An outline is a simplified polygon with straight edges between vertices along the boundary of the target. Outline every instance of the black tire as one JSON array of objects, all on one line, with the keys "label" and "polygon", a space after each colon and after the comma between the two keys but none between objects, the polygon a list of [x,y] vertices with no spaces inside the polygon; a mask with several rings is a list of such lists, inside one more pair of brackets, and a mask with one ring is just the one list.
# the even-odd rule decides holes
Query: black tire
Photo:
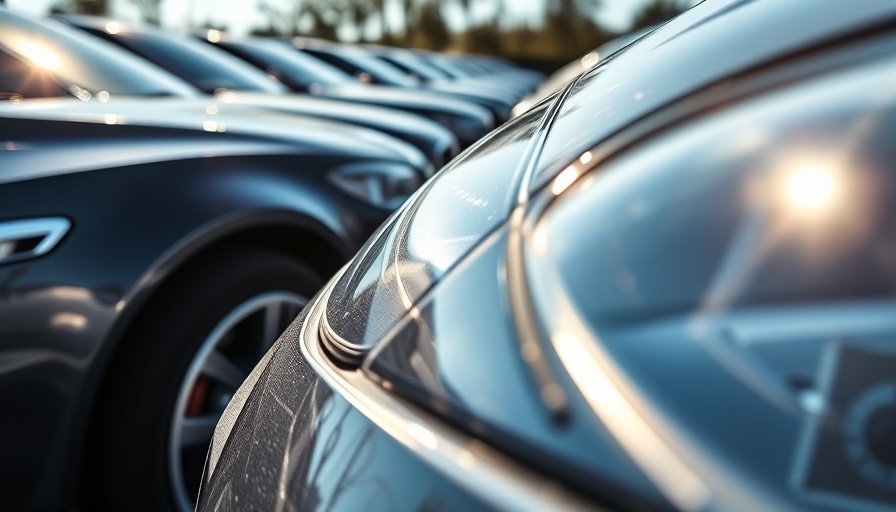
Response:
[{"label": "black tire", "polygon": [[[190,436],[178,434],[189,431],[183,425],[204,422],[212,415],[220,415],[227,400],[235,389],[232,370],[223,381],[207,376],[186,383],[186,377],[211,362],[208,350],[209,335],[239,318],[239,314],[266,300],[287,299],[284,307],[292,306],[293,297],[309,300],[322,283],[307,266],[285,255],[270,251],[243,248],[197,262],[180,272],[160,291],[137,321],[113,362],[100,394],[96,418],[89,438],[85,496],[87,510],[184,510],[184,498],[194,502],[208,443],[185,446],[180,453],[175,447]],[[270,345],[293,318],[285,315],[273,339],[263,340],[255,350],[252,332],[259,320],[256,316],[271,312],[275,302],[269,308],[240,320],[215,348],[216,356],[223,354],[246,377],[263,353],[264,344]],[[184,487],[177,489],[176,467],[182,467]],[[177,407],[187,393],[187,410]],[[301,308],[296,305],[293,315]]]}]

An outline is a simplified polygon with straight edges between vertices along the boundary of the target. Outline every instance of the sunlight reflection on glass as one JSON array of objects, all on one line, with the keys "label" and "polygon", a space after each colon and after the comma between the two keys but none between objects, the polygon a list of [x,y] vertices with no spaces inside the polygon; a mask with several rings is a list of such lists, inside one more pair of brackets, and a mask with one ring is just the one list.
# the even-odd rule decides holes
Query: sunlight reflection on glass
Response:
[{"label": "sunlight reflection on glass", "polygon": [[215,43],[220,42],[221,38],[221,33],[217,30],[212,29],[207,31],[207,40],[210,42]]},{"label": "sunlight reflection on glass", "polygon": [[109,21],[105,26],[105,31],[109,34],[115,35],[119,33],[121,29],[120,24],[114,21]]}]

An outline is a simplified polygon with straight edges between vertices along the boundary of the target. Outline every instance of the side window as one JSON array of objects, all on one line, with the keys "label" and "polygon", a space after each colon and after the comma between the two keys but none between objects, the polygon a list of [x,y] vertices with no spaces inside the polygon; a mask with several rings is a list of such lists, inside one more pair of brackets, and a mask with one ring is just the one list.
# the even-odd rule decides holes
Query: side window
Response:
[{"label": "side window", "polygon": [[304,50],[305,52],[350,74],[355,75],[363,71],[359,69],[359,68],[342,59],[327,53],[310,50]]},{"label": "side window", "polygon": [[0,48],[0,92],[5,95],[16,94],[25,98],[58,97],[71,96],[68,92],[57,83],[46,71],[15,56]]}]

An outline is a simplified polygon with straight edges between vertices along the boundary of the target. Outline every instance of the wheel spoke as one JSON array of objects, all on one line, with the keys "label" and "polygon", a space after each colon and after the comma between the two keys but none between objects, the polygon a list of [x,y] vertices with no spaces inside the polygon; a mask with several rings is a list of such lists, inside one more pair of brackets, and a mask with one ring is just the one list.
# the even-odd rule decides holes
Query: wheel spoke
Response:
[{"label": "wheel spoke", "polygon": [[212,438],[218,419],[218,415],[203,415],[205,416],[187,417],[183,417],[180,429],[180,447],[192,446],[203,443],[208,444]]},{"label": "wheel spoke", "polygon": [[261,341],[262,345],[262,354],[276,341],[282,332],[283,307],[283,303],[278,301],[267,305],[264,310],[263,332]]},{"label": "wheel spoke", "polygon": [[230,387],[235,390],[240,386],[247,375],[231,361],[217,350],[211,350],[203,363],[200,374],[216,380]]}]

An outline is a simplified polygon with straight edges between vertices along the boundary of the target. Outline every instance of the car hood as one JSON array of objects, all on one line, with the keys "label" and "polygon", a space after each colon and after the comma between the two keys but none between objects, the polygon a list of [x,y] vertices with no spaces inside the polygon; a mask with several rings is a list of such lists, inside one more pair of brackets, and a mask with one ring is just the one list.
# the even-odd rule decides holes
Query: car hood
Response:
[{"label": "car hood", "polygon": [[[6,151],[0,182],[105,166],[162,160],[170,157],[185,158],[221,155],[269,153],[318,153],[339,154],[347,157],[402,162],[422,171],[428,166],[427,158],[413,146],[373,130],[314,118],[280,114],[231,105],[212,99],[114,99],[105,103],[62,98],[58,99],[39,99],[0,103],[0,141],[8,149],[32,149],[41,144],[60,144],[68,146],[66,159],[60,159],[34,151]],[[75,141],[85,138],[115,137],[119,147],[127,150],[101,151],[89,144],[79,145]],[[41,126],[24,132],[18,128],[37,121]],[[17,158],[22,159],[22,165],[14,165]],[[118,131],[109,131],[115,126],[123,127]]]},{"label": "car hood", "polygon": [[497,80],[491,80],[484,78],[475,77],[469,79],[452,81],[448,80],[428,82],[425,86],[428,90],[435,91],[440,93],[449,94],[454,97],[488,101],[509,106],[514,102],[518,100],[520,96],[507,88],[501,86]]},{"label": "car hood", "polygon": [[446,149],[457,143],[451,132],[437,123],[412,113],[381,107],[351,103],[319,97],[304,95],[277,95],[264,93],[228,91],[219,95],[220,100],[230,105],[265,110],[269,110],[296,115],[304,115],[331,120],[350,123],[385,132],[397,137],[405,139],[426,140],[430,148]]},{"label": "car hood", "polygon": [[463,100],[447,97],[443,94],[421,90],[412,90],[398,87],[358,84],[351,84],[329,85],[322,88],[320,96],[349,100],[368,101],[374,101],[378,104],[391,106],[443,112],[451,114],[474,118],[491,119],[490,113],[485,109],[469,102]]}]

